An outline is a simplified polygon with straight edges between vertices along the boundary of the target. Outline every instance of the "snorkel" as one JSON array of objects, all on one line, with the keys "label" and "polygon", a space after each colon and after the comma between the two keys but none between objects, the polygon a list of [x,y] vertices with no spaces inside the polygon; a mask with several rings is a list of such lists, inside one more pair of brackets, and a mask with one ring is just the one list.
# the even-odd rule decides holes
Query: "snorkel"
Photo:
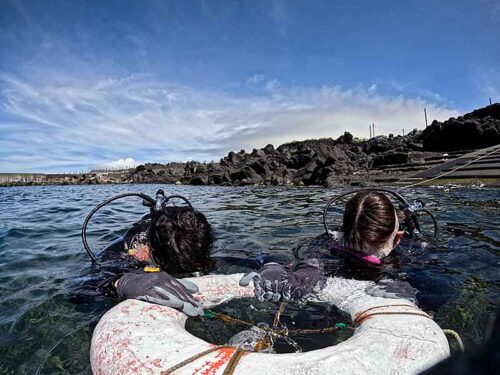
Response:
[{"label": "snorkel", "polygon": [[97,205],[86,217],[82,226],[81,235],[84,248],[90,258],[92,263],[98,263],[98,258],[95,253],[90,247],[87,240],[87,227],[90,220],[97,211],[114,201],[129,197],[138,197],[142,199],[142,205],[150,208],[151,215],[159,214],[165,210],[170,200],[176,198],[183,200],[187,205],[190,210],[195,211],[189,200],[183,196],[175,194],[166,197],[163,190],[159,189],[156,194],[155,199],[143,193],[133,193],[135,192],[121,194],[111,197]]},{"label": "snorkel", "polygon": [[[323,222],[326,235],[336,243],[332,246],[332,250],[342,254],[349,255],[371,265],[379,265],[383,263],[377,256],[368,254],[362,251],[364,245],[358,244],[349,246],[342,245],[344,230],[351,234],[349,227],[345,228],[346,223],[334,224],[328,222],[328,214],[331,207],[339,203],[343,198],[355,195],[359,193],[380,193],[388,195],[396,199],[398,203],[397,205],[393,203],[392,205],[396,207],[403,213],[403,217],[399,220],[399,227],[394,228],[396,236],[393,239],[395,247],[403,235],[411,239],[423,237],[422,230],[419,220],[422,214],[428,215],[432,219],[433,233],[433,238],[437,239],[438,227],[437,222],[434,216],[425,207],[425,202],[419,199],[412,202],[408,201],[400,194],[392,190],[383,188],[374,188],[372,189],[365,189],[355,190],[333,197],[326,206],[323,212]],[[362,245],[362,249],[357,248]],[[385,198],[388,204],[387,198]]]}]

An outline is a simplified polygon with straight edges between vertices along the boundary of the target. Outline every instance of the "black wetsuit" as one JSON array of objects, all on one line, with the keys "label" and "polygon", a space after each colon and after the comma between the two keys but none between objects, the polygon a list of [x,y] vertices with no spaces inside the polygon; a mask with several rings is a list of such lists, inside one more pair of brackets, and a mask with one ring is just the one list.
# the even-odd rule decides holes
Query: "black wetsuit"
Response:
[{"label": "black wetsuit", "polygon": [[350,278],[355,278],[361,280],[375,280],[391,272],[392,266],[391,262],[385,262],[383,267],[371,265],[347,254],[338,253],[331,250],[336,243],[331,237],[324,233],[316,237],[307,239],[302,241],[293,248],[293,254],[295,261],[302,261],[315,258],[320,260],[326,276],[336,276]]},{"label": "black wetsuit", "polygon": [[121,276],[126,273],[140,273],[144,272],[144,267],[154,265],[149,262],[142,261],[133,256],[128,254],[128,249],[136,249],[140,244],[148,245],[147,233],[151,222],[149,214],[144,216],[141,220],[133,224],[123,237],[107,246],[99,255],[99,262],[91,265],[90,268],[86,267],[82,272],[80,276],[76,278],[76,282],[70,293],[70,298],[73,302],[82,303],[93,302],[96,298],[111,297],[117,297],[113,284]]},{"label": "black wetsuit", "polygon": [[[114,285],[113,283],[126,273],[144,273],[145,266],[155,267],[159,266],[152,261],[142,261],[134,256],[129,254],[128,250],[136,249],[141,245],[145,245],[151,248],[148,238],[148,234],[151,224],[151,218],[149,213],[140,220],[132,225],[123,237],[109,245],[98,255],[99,261],[84,269],[81,274],[76,280],[75,285],[71,288],[70,295],[71,300],[76,303],[90,303],[98,299],[102,299],[106,297],[118,298]],[[242,268],[237,271],[242,272],[252,268],[259,269],[263,262],[272,261],[270,257],[264,257],[258,261],[254,259],[224,257],[222,258],[216,258],[221,262],[225,262]],[[194,273],[170,273],[175,277],[181,277],[192,276]],[[211,262],[210,266],[218,268],[217,262]]]}]

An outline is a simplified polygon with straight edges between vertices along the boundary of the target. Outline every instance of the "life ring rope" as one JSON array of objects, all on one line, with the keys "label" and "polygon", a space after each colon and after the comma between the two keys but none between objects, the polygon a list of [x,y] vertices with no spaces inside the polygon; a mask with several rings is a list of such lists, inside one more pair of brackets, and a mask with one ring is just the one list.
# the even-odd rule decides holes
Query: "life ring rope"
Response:
[{"label": "life ring rope", "polygon": [[183,367],[209,354],[219,350],[222,349],[233,349],[232,347],[224,345],[218,345],[201,352],[186,359],[171,367],[166,370],[161,371],[161,375],[169,375],[173,373]]},{"label": "life ring rope", "polygon": [[[342,328],[356,329],[343,323],[338,323],[334,326],[320,329],[304,329],[286,330],[280,329],[280,318],[287,306],[287,302],[282,302],[276,312],[274,318],[272,327],[264,328],[268,333],[264,339],[258,341],[255,347],[255,352],[260,352],[259,348],[266,348],[266,344],[261,343],[270,335],[308,334],[333,333]],[[383,315],[408,315],[421,316],[432,320],[433,318],[428,314],[420,310],[409,304],[393,304],[390,308],[400,307],[409,308],[414,311],[375,311],[390,306],[374,306],[363,311],[356,316],[353,322],[355,326],[359,326],[366,320],[374,316]],[[171,374],[175,371],[189,364],[206,355],[223,348],[232,348],[234,347],[222,345],[206,350],[187,359],[182,361],[178,364],[173,366],[167,370],[160,373],[163,375]],[[255,324],[231,316],[226,314],[217,313],[212,311],[206,311],[205,317],[219,319],[227,323],[241,324],[248,326],[255,326]],[[234,348],[235,350],[222,375],[232,375],[240,359],[247,351],[238,348]]]},{"label": "life ring rope", "polygon": [[[377,365],[378,370],[370,374],[383,374],[388,367],[402,374],[413,374],[424,370],[436,362],[449,356],[449,346],[445,334],[433,320],[415,313],[423,313],[417,306],[408,301],[371,296],[365,292],[372,282],[335,278],[330,278],[314,302],[329,305],[333,304],[351,316],[352,322],[357,318],[365,318],[361,323],[347,327],[330,327],[328,331],[346,328],[355,330],[352,337],[337,345],[304,353],[290,353],[275,355],[242,351],[226,345],[216,346],[194,336],[185,330],[186,316],[173,309],[134,300],[127,300],[114,307],[103,316],[94,331],[91,347],[91,362],[93,372],[97,375],[112,375],[150,372],[154,374],[188,374],[209,371],[215,375],[248,374],[260,373],[267,374],[321,374],[336,366],[339,373],[367,373],[360,370]],[[241,288],[238,282],[242,274],[228,275],[209,275],[190,280],[198,284],[200,291],[194,295],[205,308],[209,318],[225,319],[229,323],[234,323],[231,317],[218,316],[209,309],[233,299],[253,297],[253,287]],[[128,352],[135,353],[131,358],[125,357]],[[121,361],[116,358],[127,358]]]}]

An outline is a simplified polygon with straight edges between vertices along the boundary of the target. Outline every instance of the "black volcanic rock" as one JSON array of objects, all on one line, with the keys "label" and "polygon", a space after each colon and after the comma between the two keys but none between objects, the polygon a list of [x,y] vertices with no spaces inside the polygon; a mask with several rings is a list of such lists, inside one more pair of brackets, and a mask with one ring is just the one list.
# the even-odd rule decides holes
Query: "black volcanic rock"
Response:
[{"label": "black volcanic rock", "polygon": [[266,145],[263,149],[264,152],[269,155],[274,154],[275,152],[274,146],[271,144],[267,144],[269,145]]},{"label": "black volcanic rock", "polygon": [[[373,169],[409,164],[423,161],[423,154],[430,151],[442,151],[477,148],[499,143],[499,106],[495,105],[472,112],[456,119],[452,118],[442,123],[435,121],[423,131],[414,130],[405,136],[378,136],[368,140],[356,140],[348,131],[335,140],[330,138],[292,142],[281,145],[276,149],[270,144],[261,149],[253,149],[251,153],[247,153],[243,150],[237,153],[231,152],[218,163],[212,163],[205,167],[202,163],[190,162],[186,164],[182,178],[183,183],[201,184],[234,185],[265,184],[281,185],[291,183],[298,185],[321,185],[330,186],[350,181],[357,185],[365,185],[370,182],[364,178]],[[132,177],[133,181],[151,182],[151,178],[159,178],[154,173],[155,165],[148,165],[137,169]],[[369,178],[380,178],[379,171]]]},{"label": "black volcanic rock", "polygon": [[468,114],[464,115],[464,118],[469,119],[467,118],[474,119],[472,118],[479,119],[483,119],[487,117],[490,117],[497,120],[500,120],[500,103],[496,103],[480,109],[475,110],[472,112]]},{"label": "black volcanic rock", "polygon": [[190,180],[190,184],[195,185],[207,185],[209,180],[209,179],[208,175],[204,174],[204,175],[199,174],[201,175],[196,175]]},{"label": "black volcanic rock", "polygon": [[352,144],[354,138],[352,134],[348,132],[345,132],[344,135],[340,136],[337,140],[338,143],[341,143]]},{"label": "black volcanic rock", "polygon": [[436,151],[448,151],[480,148],[492,146],[500,143],[500,104],[493,104],[493,105],[477,110],[456,119],[451,118],[443,122],[433,121],[431,125],[422,132],[423,145],[425,150]]},{"label": "black volcanic rock", "polygon": [[[364,186],[381,176],[381,168],[392,168],[392,165],[405,165],[423,161],[423,157],[433,151],[440,152],[455,150],[480,148],[500,143],[500,104],[495,104],[443,122],[435,121],[423,131],[414,130],[404,136],[378,136],[368,140],[357,140],[350,133],[346,132],[336,140],[329,138],[290,142],[275,148],[270,143],[261,149],[253,149],[250,154],[242,150],[237,153],[231,152],[218,163],[205,164],[196,162],[189,162],[179,168],[180,163],[172,163],[168,165],[148,164],[136,168],[129,177],[130,182],[173,182],[178,181],[198,185],[206,184],[225,185],[271,184],[280,185],[291,183],[298,185],[331,185],[348,183]],[[85,183],[93,183],[88,178]]]}]

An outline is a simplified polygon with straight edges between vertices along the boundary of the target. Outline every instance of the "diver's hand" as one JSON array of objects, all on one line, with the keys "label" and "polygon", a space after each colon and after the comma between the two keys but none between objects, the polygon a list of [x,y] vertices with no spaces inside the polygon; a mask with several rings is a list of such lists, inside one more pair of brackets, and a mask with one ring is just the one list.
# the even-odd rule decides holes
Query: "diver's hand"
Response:
[{"label": "diver's hand", "polygon": [[287,282],[290,273],[284,269],[283,266],[277,263],[272,262],[264,264],[259,272],[252,272],[243,276],[239,283],[242,286],[247,286],[253,281],[255,295],[259,301],[267,300],[277,302],[282,298],[282,291]]},{"label": "diver's hand", "polygon": [[313,258],[306,261],[302,261],[296,264],[290,275],[289,283],[290,287],[290,295],[289,299],[294,300],[301,300],[306,298],[322,289],[325,284],[325,280],[322,266],[317,258]]},{"label": "diver's hand", "polygon": [[408,282],[404,281],[400,281],[388,279],[381,279],[377,284],[367,287],[365,291],[368,294],[376,297],[393,298],[399,298],[408,300],[414,303],[418,302],[417,301],[416,294],[417,296],[418,290],[412,287]]},{"label": "diver's hand", "polygon": [[177,309],[189,316],[199,316],[203,315],[203,308],[194,298],[191,293],[199,291],[197,285],[187,280],[179,280],[171,276],[165,272],[159,272],[157,273],[132,273],[126,274],[119,279],[116,286],[117,294],[124,299],[136,299],[166,306]]},{"label": "diver's hand", "polygon": [[315,292],[315,288],[322,286],[323,274],[318,259],[309,259],[311,260],[299,262],[291,272],[286,270],[280,265],[276,263],[268,263],[263,266],[259,273],[255,272],[250,273],[244,276],[240,281],[240,286],[248,286],[251,281],[254,283],[256,298],[261,301],[266,300],[276,302],[281,300],[290,301],[298,301],[303,299]]}]

